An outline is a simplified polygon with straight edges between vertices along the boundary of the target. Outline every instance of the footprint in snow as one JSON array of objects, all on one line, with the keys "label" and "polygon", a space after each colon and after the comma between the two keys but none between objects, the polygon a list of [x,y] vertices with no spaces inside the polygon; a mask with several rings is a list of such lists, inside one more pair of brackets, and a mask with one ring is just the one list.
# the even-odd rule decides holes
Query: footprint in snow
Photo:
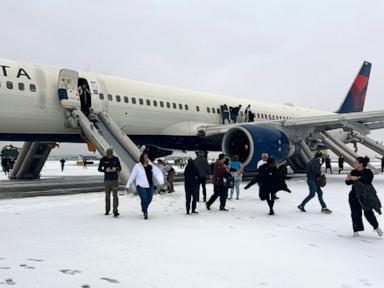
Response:
[{"label": "footprint in snow", "polygon": [[66,269],[63,269],[59,271],[63,273],[63,274],[72,275],[73,275],[81,273],[81,271],[79,270]]},{"label": "footprint in snow", "polygon": [[313,247],[319,248],[319,246],[315,244],[310,243],[309,245]]},{"label": "footprint in snow", "polygon": [[0,267],[0,270],[5,270],[12,269],[10,267]]},{"label": "footprint in snow", "polygon": [[115,279],[104,277],[99,279],[106,281],[110,283],[119,283],[119,281]]},{"label": "footprint in snow", "polygon": [[6,279],[5,282],[7,285],[16,285],[16,282],[12,281],[14,280],[10,278],[11,279]]},{"label": "footprint in snow", "polygon": [[84,288],[90,288],[90,285],[86,284],[85,284],[80,287]]},{"label": "footprint in snow", "polygon": [[371,286],[372,285],[369,281],[368,279],[364,279],[362,278],[358,280],[360,281],[360,282],[366,286]]},{"label": "footprint in snow", "polygon": [[25,264],[21,264],[18,266],[28,269],[35,269],[35,267],[33,266],[29,266]]},{"label": "footprint in snow", "polygon": [[43,262],[45,260],[40,259],[36,259],[30,258],[32,259],[27,259],[27,261],[39,262]]}]

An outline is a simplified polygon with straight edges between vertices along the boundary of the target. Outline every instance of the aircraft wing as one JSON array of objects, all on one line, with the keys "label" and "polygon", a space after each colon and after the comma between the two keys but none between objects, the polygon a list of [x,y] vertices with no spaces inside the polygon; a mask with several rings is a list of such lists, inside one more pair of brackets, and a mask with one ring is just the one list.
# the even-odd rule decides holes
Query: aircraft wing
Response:
[{"label": "aircraft wing", "polygon": [[285,120],[261,121],[257,122],[220,125],[207,126],[199,127],[198,131],[208,137],[216,135],[223,134],[233,127],[247,125],[255,125],[268,126],[283,129],[281,130],[299,132],[305,134],[318,133],[335,129],[343,129],[347,131],[356,131],[364,135],[368,135],[371,130],[384,128],[384,110],[379,111],[361,112],[338,114],[337,113],[328,115],[305,117],[295,119]]}]

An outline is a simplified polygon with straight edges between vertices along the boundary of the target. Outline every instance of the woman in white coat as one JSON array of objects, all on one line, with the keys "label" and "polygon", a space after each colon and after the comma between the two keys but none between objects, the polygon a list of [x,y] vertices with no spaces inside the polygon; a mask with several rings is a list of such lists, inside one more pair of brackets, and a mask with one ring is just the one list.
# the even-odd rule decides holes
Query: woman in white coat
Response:
[{"label": "woman in white coat", "polygon": [[127,193],[132,184],[135,183],[137,191],[141,199],[141,203],[144,219],[148,219],[148,208],[152,200],[155,185],[164,185],[164,178],[162,173],[160,169],[155,165],[151,163],[146,153],[142,153],[140,157],[140,162],[135,165],[129,178],[126,187]]}]

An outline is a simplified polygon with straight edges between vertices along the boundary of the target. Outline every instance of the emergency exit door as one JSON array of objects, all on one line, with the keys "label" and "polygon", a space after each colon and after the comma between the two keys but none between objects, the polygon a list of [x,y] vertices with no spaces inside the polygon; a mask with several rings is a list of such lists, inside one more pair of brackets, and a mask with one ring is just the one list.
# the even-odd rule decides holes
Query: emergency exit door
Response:
[{"label": "emergency exit door", "polygon": [[81,108],[79,93],[78,92],[78,78],[79,76],[77,71],[66,69],[62,69],[59,74],[58,91],[58,95],[61,105],[65,108],[73,109],[74,108]]}]

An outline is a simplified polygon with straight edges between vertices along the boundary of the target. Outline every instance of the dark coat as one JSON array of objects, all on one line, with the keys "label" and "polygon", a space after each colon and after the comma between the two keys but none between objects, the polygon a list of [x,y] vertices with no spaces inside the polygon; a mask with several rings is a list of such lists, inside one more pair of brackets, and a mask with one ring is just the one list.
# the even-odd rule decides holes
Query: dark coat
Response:
[{"label": "dark coat", "polygon": [[361,206],[364,211],[374,210],[380,214],[381,214],[381,208],[382,206],[380,200],[377,195],[376,191],[372,183],[374,175],[370,169],[364,169],[360,171],[356,170],[351,170],[351,176],[357,176],[361,178],[357,181],[346,181],[346,185],[353,185],[351,193],[356,193],[356,196]]},{"label": "dark coat", "polygon": [[321,166],[320,159],[316,157],[309,161],[309,162],[307,166],[306,175],[307,173],[307,179],[311,181],[318,181],[318,178],[321,174]]},{"label": "dark coat", "polygon": [[195,166],[196,166],[199,177],[209,177],[207,176],[211,174],[211,169],[207,160],[207,158],[203,157],[198,157],[194,162]]},{"label": "dark coat", "polygon": [[259,183],[260,188],[259,195],[261,200],[266,200],[270,192],[274,194],[280,191],[285,191],[290,193],[291,192],[286,183],[283,171],[274,166],[272,167],[268,166],[268,164],[264,164],[258,169],[258,173],[256,175],[251,181],[250,183],[246,185],[245,189],[249,188],[256,183]]},{"label": "dark coat", "polygon": [[184,173],[184,178],[185,188],[188,189],[193,189],[199,186],[199,177],[197,169],[194,163],[195,162],[190,162],[186,167]]}]

